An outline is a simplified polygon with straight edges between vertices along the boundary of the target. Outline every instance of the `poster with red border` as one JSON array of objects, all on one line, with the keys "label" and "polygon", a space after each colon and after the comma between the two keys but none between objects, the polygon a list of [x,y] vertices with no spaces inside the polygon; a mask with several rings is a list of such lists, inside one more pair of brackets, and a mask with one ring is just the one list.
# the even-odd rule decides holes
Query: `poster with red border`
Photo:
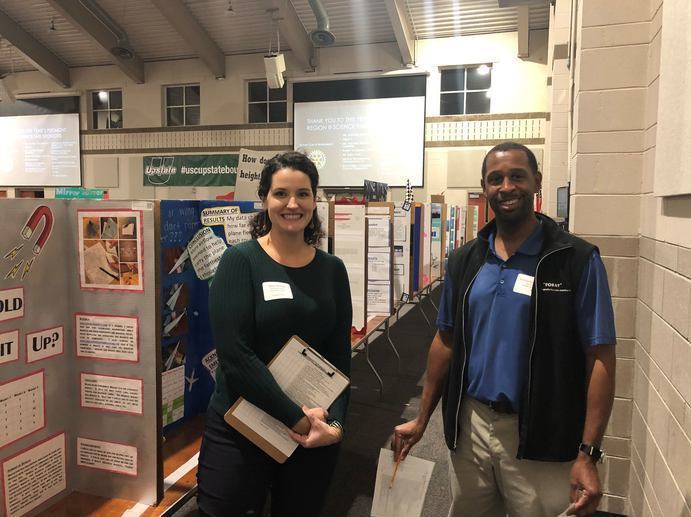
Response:
[{"label": "poster with red border", "polygon": [[77,357],[106,361],[129,362],[139,362],[139,318],[135,316],[114,315],[82,312],[76,312],[75,317],[75,352]]},{"label": "poster with red border", "polygon": [[135,377],[127,377],[103,375],[80,372],[80,404],[82,408],[111,412],[143,415],[143,379]]},{"label": "poster with red border", "polygon": [[2,461],[2,485],[5,504],[5,514],[10,517],[23,515],[67,489],[66,460],[66,437],[65,432],[60,432],[22,450]]},{"label": "poster with red border", "polygon": [[0,448],[4,447],[35,432],[44,428],[46,424],[45,389],[44,369],[35,372],[11,379],[0,384]]},{"label": "poster with red border", "polygon": [[112,442],[100,440],[96,440],[84,437],[77,437],[77,445],[76,449],[77,459],[77,465],[81,467],[97,469],[113,473],[136,477],[138,472],[137,467],[138,449],[134,446],[117,442]]},{"label": "poster with red border", "polygon": [[143,267],[142,210],[114,209],[99,209],[97,210],[78,210],[78,247],[80,288],[87,290],[117,290],[143,292],[144,288]]}]

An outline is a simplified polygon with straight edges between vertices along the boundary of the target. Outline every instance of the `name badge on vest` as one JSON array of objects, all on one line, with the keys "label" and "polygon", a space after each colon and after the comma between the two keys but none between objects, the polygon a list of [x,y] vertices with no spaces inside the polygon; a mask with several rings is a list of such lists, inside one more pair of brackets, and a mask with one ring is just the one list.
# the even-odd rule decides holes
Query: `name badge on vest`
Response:
[{"label": "name badge on vest", "polygon": [[535,277],[523,274],[518,274],[513,289],[515,293],[531,296],[534,279]]},{"label": "name badge on vest", "polygon": [[280,282],[274,282],[270,281],[268,282],[263,282],[262,286],[265,301],[269,301],[279,299],[293,299],[292,289],[288,283]]}]

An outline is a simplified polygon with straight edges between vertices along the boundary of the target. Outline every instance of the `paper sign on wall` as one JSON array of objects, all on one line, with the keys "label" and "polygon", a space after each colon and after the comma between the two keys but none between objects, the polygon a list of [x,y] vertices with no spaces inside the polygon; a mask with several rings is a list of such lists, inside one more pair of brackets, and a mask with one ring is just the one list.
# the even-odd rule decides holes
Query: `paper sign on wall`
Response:
[{"label": "paper sign on wall", "polygon": [[133,446],[110,442],[94,440],[86,438],[77,437],[77,464],[80,466],[104,470],[115,473],[136,476],[137,474],[137,448]]}]

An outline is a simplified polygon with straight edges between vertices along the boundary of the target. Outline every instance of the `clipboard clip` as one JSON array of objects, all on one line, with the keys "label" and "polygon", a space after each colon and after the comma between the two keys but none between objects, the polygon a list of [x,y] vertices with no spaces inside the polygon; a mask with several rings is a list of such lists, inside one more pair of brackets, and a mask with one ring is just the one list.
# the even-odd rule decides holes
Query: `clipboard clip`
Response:
[{"label": "clipboard clip", "polygon": [[308,350],[309,351],[313,353],[315,353],[310,350],[312,349],[305,348],[304,347],[300,353],[303,356],[318,368],[325,374],[330,377],[332,377],[335,375],[335,371],[330,372],[327,370],[321,365],[307,355]]}]

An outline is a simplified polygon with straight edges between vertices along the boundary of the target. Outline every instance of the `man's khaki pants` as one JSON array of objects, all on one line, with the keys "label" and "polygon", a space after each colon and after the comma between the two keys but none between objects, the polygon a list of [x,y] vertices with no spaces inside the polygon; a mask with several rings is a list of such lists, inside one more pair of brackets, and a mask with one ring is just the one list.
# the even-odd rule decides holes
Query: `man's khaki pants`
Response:
[{"label": "man's khaki pants", "polygon": [[572,462],[558,463],[515,459],[518,446],[518,415],[499,414],[476,400],[466,397],[462,403],[459,419],[460,430],[456,450],[450,451],[449,472],[452,500],[449,517],[471,516],[476,517],[503,517],[507,515],[525,517],[553,517],[565,511],[569,504],[569,476]]}]

